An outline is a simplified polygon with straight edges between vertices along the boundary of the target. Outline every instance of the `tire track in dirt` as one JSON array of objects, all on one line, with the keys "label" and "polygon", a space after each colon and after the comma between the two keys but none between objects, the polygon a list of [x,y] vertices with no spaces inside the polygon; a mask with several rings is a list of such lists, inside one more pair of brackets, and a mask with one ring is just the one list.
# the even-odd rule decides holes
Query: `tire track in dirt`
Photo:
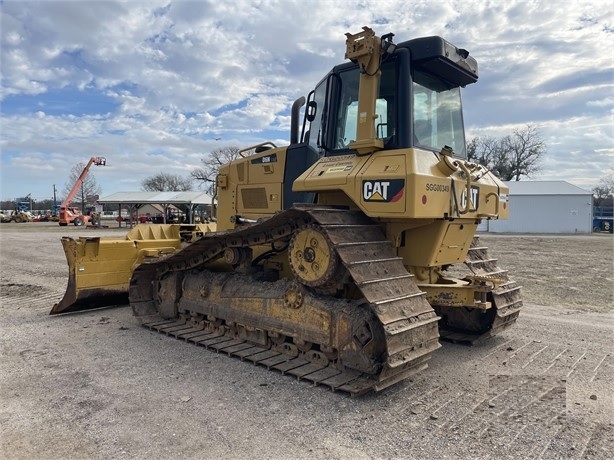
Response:
[{"label": "tire track in dirt", "polygon": [[[210,358],[137,328],[128,309],[50,317],[47,312],[65,293],[67,270],[58,235],[17,235],[3,245],[0,272],[0,319],[3,326],[1,383],[10,405],[2,420],[1,434],[8,440],[6,452],[38,453],[40,458],[73,456],[115,458],[129,454],[135,459],[174,455],[167,442],[173,428],[172,448],[197,458],[207,451],[213,456],[241,456],[335,458],[374,458],[609,459],[614,448],[613,427],[610,413],[614,364],[611,339],[614,328],[608,314],[571,311],[572,306],[550,307],[526,305],[516,325],[492,340],[473,348],[445,343],[424,372],[381,393],[354,399],[297,383],[273,373],[261,373],[213,354]],[[5,284],[21,285],[9,296],[2,295]],[[527,265],[520,249],[509,252]],[[190,401],[177,400],[182,395],[190,395]],[[23,439],[32,444],[19,446]],[[40,251],[42,237],[46,248]]]},{"label": "tire track in dirt", "polygon": [[518,339],[507,342],[486,357],[499,363],[510,373],[540,375],[555,375],[567,378],[579,379],[585,381],[606,381],[612,373],[612,355],[602,350],[595,350],[584,347],[580,348],[567,347],[554,343],[549,343],[539,340],[529,340],[525,341]]},{"label": "tire track in dirt", "polygon": [[[577,340],[566,343],[522,337],[512,331],[502,342],[473,360],[476,372],[487,371],[491,376],[482,376],[488,385],[480,385],[480,379],[470,378],[456,386],[438,385],[420,394],[408,404],[398,408],[400,416],[411,417],[410,425],[414,427],[429,426],[432,436],[447,436],[450,443],[455,443],[460,456],[474,456],[477,452],[465,446],[481,444],[480,452],[492,452],[491,458],[606,458],[614,444],[611,422],[603,421],[603,414],[595,420],[585,424],[586,410],[578,412],[577,408],[587,400],[589,395],[609,407],[612,397],[603,390],[611,387],[614,362],[611,354],[596,345],[579,346]],[[421,451],[418,445],[411,453],[419,456]],[[469,358],[471,349],[462,354]],[[454,352],[453,346],[447,352]]]},{"label": "tire track in dirt", "polygon": [[41,286],[37,286],[26,284],[9,283],[9,284],[2,283],[0,286],[0,301],[3,308],[8,309],[20,310],[25,308],[40,311],[50,311],[52,306],[60,300],[63,294],[59,289],[49,289]]}]

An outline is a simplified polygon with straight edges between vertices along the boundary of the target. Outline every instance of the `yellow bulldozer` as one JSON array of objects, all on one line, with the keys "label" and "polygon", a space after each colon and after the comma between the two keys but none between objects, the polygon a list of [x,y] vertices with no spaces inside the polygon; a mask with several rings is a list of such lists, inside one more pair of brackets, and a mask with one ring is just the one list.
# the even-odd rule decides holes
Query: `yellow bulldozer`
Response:
[{"label": "yellow bulldozer", "polygon": [[32,222],[33,220],[32,216],[28,213],[23,211],[16,210],[7,215],[1,214],[0,220],[4,223],[15,222],[17,223]]},{"label": "yellow bulldozer", "polygon": [[218,173],[215,223],[196,225],[138,225],[124,238],[62,238],[69,267],[69,284],[64,298],[53,308],[52,314],[129,302],[135,315],[149,329],[353,395],[381,390],[425,368],[432,354],[440,347],[439,338],[469,343],[491,337],[515,322],[522,304],[519,288],[475,236],[481,220],[508,218],[508,188],[484,166],[467,161],[460,89],[478,80],[477,62],[468,52],[435,35],[395,44],[392,33],[379,37],[368,27],[355,34],[346,34],[346,63],[335,66],[308,95],[297,100],[292,107],[290,145],[279,147],[269,141],[240,151],[239,158],[221,167]]}]

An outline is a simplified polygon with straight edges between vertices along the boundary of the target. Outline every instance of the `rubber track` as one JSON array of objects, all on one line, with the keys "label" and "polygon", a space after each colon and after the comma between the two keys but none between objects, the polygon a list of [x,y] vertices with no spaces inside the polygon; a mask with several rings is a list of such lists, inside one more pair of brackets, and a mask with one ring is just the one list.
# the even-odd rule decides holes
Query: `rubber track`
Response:
[{"label": "rubber track", "polygon": [[[425,368],[432,352],[439,348],[437,323],[439,319],[416,284],[379,226],[359,212],[320,206],[295,207],[244,230],[209,235],[166,259],[142,265],[135,270],[130,289],[130,301],[136,316],[142,317],[144,327],[220,352],[259,364],[271,369],[354,395],[383,389]],[[335,368],[334,363],[322,364],[317,357],[309,352],[296,356],[285,354],[283,348],[273,345],[268,348],[257,346],[219,332],[205,331],[204,326],[193,324],[191,319],[165,320],[158,315],[154,299],[157,293],[142,287],[155,285],[154,280],[170,270],[187,270],[207,263],[219,257],[227,247],[267,244],[273,240],[286,237],[299,228],[313,222],[318,223],[337,252],[346,269],[380,321],[385,332],[388,355],[380,374],[373,376],[352,370]]]},{"label": "rubber track", "polygon": [[514,324],[518,317],[523,304],[520,293],[521,286],[509,278],[508,272],[498,267],[497,260],[489,256],[487,247],[481,245],[478,236],[474,237],[465,262],[473,274],[483,276],[493,276],[505,280],[498,288],[492,291],[493,308],[496,308],[496,314],[489,330],[481,334],[453,331],[442,329],[440,331],[442,339],[454,342],[465,343],[478,343],[495,335]]}]

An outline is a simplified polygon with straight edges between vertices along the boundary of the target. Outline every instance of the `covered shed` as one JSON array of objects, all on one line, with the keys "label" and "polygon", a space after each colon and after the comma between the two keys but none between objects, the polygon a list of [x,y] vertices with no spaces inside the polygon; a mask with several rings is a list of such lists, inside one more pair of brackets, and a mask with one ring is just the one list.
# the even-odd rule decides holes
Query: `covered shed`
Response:
[{"label": "covered shed", "polygon": [[509,220],[498,220],[484,221],[477,230],[500,233],[506,232],[513,233],[592,233],[592,192],[583,189],[565,181],[510,181],[505,183],[510,189],[509,196],[510,216]]},{"label": "covered shed", "polygon": [[211,215],[212,197],[203,192],[193,191],[187,191],[185,192],[117,192],[99,199],[98,204],[112,208],[115,204],[119,212],[123,208],[128,210],[129,220],[134,214],[138,220],[139,215],[149,213],[148,209],[161,209],[162,218],[162,222],[166,223],[170,211],[181,207],[186,209],[187,221],[194,224],[194,219],[196,208],[200,206],[207,215]]}]

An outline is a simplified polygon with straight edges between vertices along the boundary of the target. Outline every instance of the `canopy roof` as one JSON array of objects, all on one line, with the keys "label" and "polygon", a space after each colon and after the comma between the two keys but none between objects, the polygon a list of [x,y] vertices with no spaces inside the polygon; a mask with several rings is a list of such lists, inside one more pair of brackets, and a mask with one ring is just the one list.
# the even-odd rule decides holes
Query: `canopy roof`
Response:
[{"label": "canopy roof", "polygon": [[193,191],[185,192],[117,192],[99,199],[97,203],[104,204],[187,204],[191,205],[208,204],[212,204],[212,197],[203,192]]}]

